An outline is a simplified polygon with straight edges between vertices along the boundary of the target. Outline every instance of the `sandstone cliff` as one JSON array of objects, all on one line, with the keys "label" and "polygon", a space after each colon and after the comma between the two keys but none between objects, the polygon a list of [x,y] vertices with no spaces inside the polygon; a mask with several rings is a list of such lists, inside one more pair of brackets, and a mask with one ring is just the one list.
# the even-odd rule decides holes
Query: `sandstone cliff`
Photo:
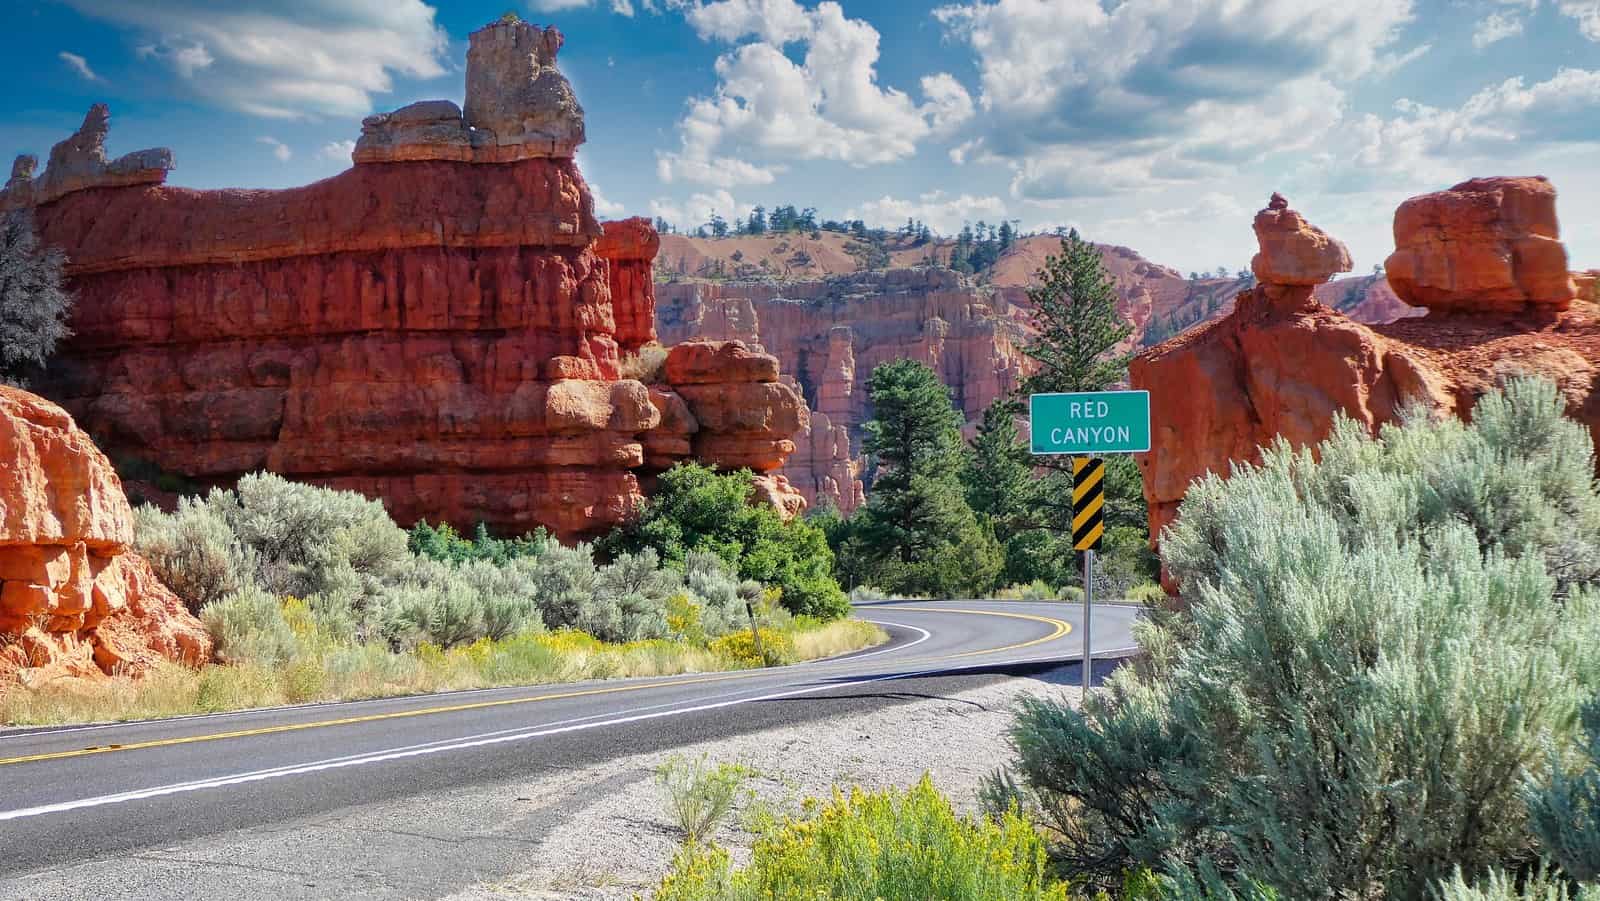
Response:
[{"label": "sandstone cliff", "polygon": [[1226,474],[1230,462],[1258,460],[1258,448],[1281,436],[1299,447],[1325,438],[1338,412],[1374,430],[1409,404],[1465,417],[1480,396],[1511,374],[1537,374],[1557,382],[1567,399],[1568,410],[1600,438],[1600,396],[1595,387],[1596,364],[1600,361],[1600,321],[1592,301],[1581,301],[1559,241],[1554,190],[1543,178],[1475,179],[1404,203],[1395,218],[1396,252],[1387,263],[1390,282],[1402,303],[1430,308],[1429,315],[1371,327],[1361,324],[1317,301],[1316,288],[1345,263],[1331,240],[1287,208],[1263,210],[1257,221],[1261,284],[1240,296],[1231,315],[1144,352],[1130,367],[1133,386],[1151,391],[1154,432],[1151,453],[1140,456],[1153,536],[1172,519],[1190,481],[1208,471]]},{"label": "sandstone cliff", "polygon": [[[650,262],[658,238],[642,219],[601,227],[572,153],[584,137],[582,111],[555,63],[562,35],[519,22],[501,22],[471,35],[465,110],[450,101],[430,101],[366,119],[352,169],[325,181],[289,190],[200,191],[164,186],[165,169],[132,181],[102,169],[106,116],[100,106],[37,180],[24,160],[0,203],[33,203],[42,239],[68,253],[70,285],[79,297],[69,341],[39,388],[69,409],[113,457],[137,459],[203,483],[224,483],[258,469],[380,497],[402,524],[422,518],[520,532],[542,525],[567,538],[598,534],[623,519],[641,498],[640,477],[700,448],[764,472],[779,468],[804,422],[794,390],[774,379],[729,378],[724,395],[748,406],[742,418],[725,416],[724,404],[619,377],[619,360],[654,339]],[[667,422],[693,441],[646,440]],[[63,194],[50,187],[80,169],[89,172]]]},{"label": "sandstone cliff", "polygon": [[127,550],[133,535],[133,517],[117,476],[106,459],[63,409],[27,392],[0,386],[0,687],[25,676],[29,684],[61,676],[137,675],[164,658],[196,665],[210,659],[212,642],[202,626],[154,576],[145,560]]},{"label": "sandstone cliff", "polygon": [[777,356],[799,386],[812,413],[810,427],[795,439],[800,449],[783,471],[798,490],[813,502],[822,497],[847,512],[862,503],[861,425],[871,416],[866,381],[875,366],[894,359],[917,359],[931,366],[951,388],[954,401],[969,419],[977,419],[992,401],[1015,390],[1022,374],[1021,331],[1004,296],[978,291],[949,269],[904,269],[814,281],[731,284],[680,282],[658,285],[657,330],[665,342],[698,336],[754,342]]}]

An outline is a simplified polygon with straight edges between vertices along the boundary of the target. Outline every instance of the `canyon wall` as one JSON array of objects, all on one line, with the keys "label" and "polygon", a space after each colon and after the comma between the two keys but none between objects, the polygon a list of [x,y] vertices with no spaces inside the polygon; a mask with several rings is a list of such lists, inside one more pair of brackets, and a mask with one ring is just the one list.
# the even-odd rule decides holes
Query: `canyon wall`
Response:
[{"label": "canyon wall", "polygon": [[1573,278],[1558,233],[1554,188],[1543,178],[1477,179],[1405,202],[1395,216],[1396,252],[1385,262],[1389,281],[1401,303],[1427,309],[1427,315],[1368,327],[1320,303],[1317,289],[1349,261],[1337,243],[1277,199],[1258,215],[1255,226],[1261,248],[1254,267],[1261,284],[1239,296],[1231,314],[1143,353],[1131,365],[1132,385],[1152,392],[1153,450],[1139,457],[1153,536],[1172,521],[1190,481],[1206,472],[1227,473],[1230,462],[1259,460],[1258,448],[1280,437],[1299,447],[1325,439],[1338,412],[1375,431],[1410,403],[1453,415],[1468,416],[1475,401],[1512,374],[1531,374],[1554,380],[1566,398],[1568,411],[1600,438],[1600,396],[1594,381],[1600,357],[1600,310],[1579,295],[1588,274]]},{"label": "canyon wall", "polygon": [[[774,378],[729,375],[721,396],[619,378],[622,357],[655,339],[650,263],[658,237],[643,219],[601,226],[573,154],[584,138],[583,112],[556,66],[560,32],[501,21],[471,35],[465,112],[452,101],[426,101],[365,120],[351,170],[313,185],[285,190],[189,190],[163,184],[171,153],[149,151],[107,164],[103,146],[110,115],[99,105],[37,180],[22,159],[0,205],[31,204],[43,241],[67,252],[69,285],[78,296],[69,340],[38,387],[67,408],[113,458],[136,460],[205,484],[225,484],[260,469],[381,498],[402,525],[421,519],[520,533],[544,525],[565,539],[596,535],[623,520],[641,499],[640,479],[700,449],[764,472],[779,470],[806,418],[793,389]],[[742,416],[727,416],[727,396],[747,406]],[[773,490],[789,503],[794,492],[775,482]]]},{"label": "canyon wall", "polygon": [[777,356],[800,388],[812,412],[810,427],[795,439],[800,449],[783,470],[795,487],[811,501],[823,498],[847,512],[862,503],[861,425],[871,416],[866,381],[877,364],[896,359],[915,359],[928,364],[951,388],[954,401],[970,420],[980,418],[985,407],[1016,388],[1023,373],[1022,334],[1004,297],[974,289],[953,271],[940,269],[902,269],[812,281],[732,283],[682,282],[657,285],[657,331],[666,343],[699,336],[756,343]]}]

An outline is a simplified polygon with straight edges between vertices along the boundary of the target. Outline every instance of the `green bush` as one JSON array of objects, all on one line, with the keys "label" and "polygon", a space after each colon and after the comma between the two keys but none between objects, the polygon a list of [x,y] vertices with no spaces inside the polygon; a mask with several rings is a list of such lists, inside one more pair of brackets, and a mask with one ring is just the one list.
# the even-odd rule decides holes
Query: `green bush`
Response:
[{"label": "green bush", "polygon": [[1553,761],[1551,783],[1546,786],[1535,784],[1529,787],[1529,809],[1532,826],[1548,856],[1558,863],[1565,873],[1575,878],[1589,881],[1600,880],[1600,698],[1584,706],[1582,717],[1586,740],[1582,748],[1585,766],[1580,772],[1569,773],[1561,760]]},{"label": "green bush", "polygon": [[926,777],[910,790],[866,793],[854,788],[848,796],[837,793],[808,820],[787,822],[756,841],[749,866],[735,872],[725,850],[690,843],[681,851],[656,894],[657,901],[741,901],[774,898],[879,899],[883,901],[1016,901],[1067,898],[1065,886],[1048,878],[1043,842],[1030,824],[1013,810],[995,820],[958,817]]},{"label": "green bush", "polygon": [[746,767],[724,763],[712,766],[704,755],[692,760],[674,753],[657,770],[657,779],[667,797],[669,808],[677,825],[687,842],[697,844],[708,838],[727,817],[739,797],[741,788],[754,773]]},{"label": "green bush", "polygon": [[793,613],[835,619],[848,612],[848,602],[832,575],[833,557],[823,532],[803,519],[785,522],[772,507],[750,503],[752,474],[747,470],[722,474],[701,465],[684,463],[660,475],[658,487],[636,518],[605,537],[600,547],[610,557],[653,549],[663,561],[681,567],[691,551],[715,553],[735,569],[740,577],[781,587],[783,605]]},{"label": "green bush", "polygon": [[1475,884],[1469,884],[1459,871],[1449,880],[1439,885],[1433,896],[1438,901],[1600,901],[1600,886],[1573,887],[1547,874],[1536,874],[1524,881],[1497,869]]},{"label": "green bush", "polygon": [[537,557],[551,540],[543,527],[519,538],[501,539],[491,536],[483,523],[478,523],[472,540],[462,537],[447,522],[433,527],[425,521],[418,521],[407,536],[408,546],[412,553],[445,562],[458,563],[483,560],[502,565],[518,557]]},{"label": "green bush", "polygon": [[1168,596],[1165,590],[1158,584],[1146,582],[1136,585],[1128,589],[1123,596],[1125,600],[1151,606],[1162,606],[1168,603]]},{"label": "green bush", "polygon": [[268,667],[284,665],[301,652],[301,645],[284,615],[283,606],[279,598],[251,584],[208,604],[201,610],[200,617],[215,641],[217,658],[231,664],[257,664]]},{"label": "green bush", "polygon": [[200,499],[184,498],[179,501],[177,511],[170,516],[151,506],[141,506],[136,512],[135,549],[149,561],[158,577],[182,599],[191,612],[197,613],[206,606],[254,581],[255,561],[237,539],[225,520],[218,516]]},{"label": "green bush", "polygon": [[1257,882],[1286,898],[1422,897],[1459,867],[1467,878],[1532,861],[1539,849],[1528,822],[1524,785],[1550,784],[1550,749],[1576,749],[1577,711],[1600,684],[1600,603],[1592,589],[1591,549],[1600,546],[1600,505],[1587,429],[1561,418],[1561,402],[1550,385],[1518,381],[1479,402],[1470,425],[1413,416],[1373,437],[1344,420],[1315,452],[1268,448],[1260,466],[1240,465],[1227,481],[1210,476],[1195,483],[1161,544],[1191,606],[1189,617],[1158,617],[1135,632],[1147,657],[1119,671],[1078,712],[1052,701],[1028,701],[1013,729],[1016,779],[1002,773],[987,786],[991,804],[1020,797],[1044,813],[1058,837],[1052,849],[1063,866],[1110,890],[1130,869],[1166,869],[1193,883],[1212,868],[1241,893]]}]

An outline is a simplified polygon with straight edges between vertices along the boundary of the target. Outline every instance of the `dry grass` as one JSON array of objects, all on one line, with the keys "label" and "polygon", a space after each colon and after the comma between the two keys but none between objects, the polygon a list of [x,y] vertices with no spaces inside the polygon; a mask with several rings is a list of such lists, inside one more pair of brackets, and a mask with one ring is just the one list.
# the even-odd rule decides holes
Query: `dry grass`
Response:
[{"label": "dry grass", "polygon": [[[689,644],[666,641],[644,641],[610,646],[580,632],[545,632],[443,650],[426,644],[407,654],[372,646],[331,645],[312,649],[281,668],[252,665],[210,665],[198,670],[166,663],[140,679],[115,678],[96,683],[76,681],[52,683],[33,689],[15,687],[0,693],[0,723],[45,725],[147,719],[315,702],[326,702],[424,694],[443,691],[619,678],[653,677],[744,668],[748,663]],[[888,636],[875,625],[858,621],[842,621],[792,631],[797,658],[804,661],[881,644]]]}]

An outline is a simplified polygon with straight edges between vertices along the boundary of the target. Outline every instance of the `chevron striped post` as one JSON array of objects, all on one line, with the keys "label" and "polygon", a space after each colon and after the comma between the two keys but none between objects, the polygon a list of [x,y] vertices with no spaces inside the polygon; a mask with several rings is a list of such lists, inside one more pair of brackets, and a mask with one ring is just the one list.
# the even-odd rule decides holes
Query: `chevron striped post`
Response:
[{"label": "chevron striped post", "polygon": [[1094,587],[1093,580],[1094,556],[1100,545],[1104,530],[1104,483],[1105,465],[1102,459],[1076,456],[1073,461],[1074,482],[1073,487],[1073,541],[1075,550],[1083,551],[1085,607],[1083,624],[1082,687],[1086,698],[1091,686],[1092,676],[1092,608]]}]

